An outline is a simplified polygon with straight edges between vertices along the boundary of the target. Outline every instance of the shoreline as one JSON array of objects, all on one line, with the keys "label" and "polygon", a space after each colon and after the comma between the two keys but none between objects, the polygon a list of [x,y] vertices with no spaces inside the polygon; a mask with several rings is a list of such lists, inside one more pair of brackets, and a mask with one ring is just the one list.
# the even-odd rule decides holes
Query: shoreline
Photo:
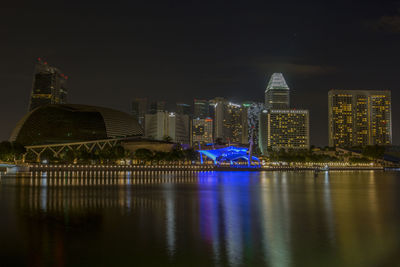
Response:
[{"label": "shoreline", "polygon": [[[56,164],[52,165],[38,164],[33,165],[22,166],[23,169],[34,172],[37,171],[156,171],[160,172],[175,171],[190,171],[194,172],[215,171],[221,172],[226,171],[283,171],[322,171],[319,166],[311,167],[307,166],[303,167],[286,166],[270,167],[238,167],[206,165],[78,165],[64,165]],[[335,166],[329,167],[329,171],[348,170],[385,170],[385,167],[381,166]]]}]

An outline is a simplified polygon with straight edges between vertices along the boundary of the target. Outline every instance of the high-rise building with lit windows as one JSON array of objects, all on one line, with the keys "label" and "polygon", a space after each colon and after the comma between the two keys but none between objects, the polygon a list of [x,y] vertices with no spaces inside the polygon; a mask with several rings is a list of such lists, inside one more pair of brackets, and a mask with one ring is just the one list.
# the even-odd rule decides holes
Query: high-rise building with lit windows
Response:
[{"label": "high-rise building with lit windows", "polygon": [[378,91],[368,90],[330,90],[328,94],[329,133],[329,146],[347,147],[373,145],[390,145],[392,141],[391,102],[391,92],[387,90]]},{"label": "high-rise building with lit windows", "polygon": [[163,140],[169,136],[173,142],[184,144],[189,144],[190,140],[189,135],[189,116],[187,115],[178,114],[171,112],[163,111],[159,111],[154,114],[145,114],[145,136],[157,140]]},{"label": "high-rise building with lit windows", "polygon": [[267,85],[265,93],[265,109],[289,109],[290,105],[290,90],[284,78],[282,73],[273,73]]},{"label": "high-rise building with lit windows", "polygon": [[206,144],[212,143],[213,141],[213,121],[211,118],[199,119],[201,118],[196,118],[192,120],[191,139],[192,146],[196,146]]},{"label": "high-rise building with lit windows", "polygon": [[29,111],[41,106],[49,104],[67,104],[67,93],[66,82],[68,78],[67,76],[63,74],[60,70],[50,65],[45,61],[40,58],[38,58],[35,68],[34,76],[29,107]]},{"label": "high-rise building with lit windows", "polygon": [[214,108],[214,135],[215,139],[220,138],[223,142],[240,143],[248,143],[247,132],[247,110],[241,105],[230,102],[224,98],[218,97],[210,101]]},{"label": "high-rise building with lit windows", "polygon": [[275,150],[286,149],[284,150],[295,149],[309,149],[310,142],[309,133],[309,112],[306,110],[270,110],[272,109],[262,111],[259,116],[259,148],[263,154],[267,154],[269,149]]}]

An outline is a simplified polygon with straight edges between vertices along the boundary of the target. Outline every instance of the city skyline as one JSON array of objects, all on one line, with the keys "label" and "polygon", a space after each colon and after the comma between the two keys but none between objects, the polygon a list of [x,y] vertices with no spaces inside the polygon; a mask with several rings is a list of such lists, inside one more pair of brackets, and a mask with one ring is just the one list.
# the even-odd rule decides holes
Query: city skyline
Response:
[{"label": "city skyline", "polygon": [[[8,27],[4,37],[3,50],[10,52],[3,57],[1,86],[3,94],[0,104],[1,113],[8,114],[2,120],[1,140],[7,140],[17,121],[25,114],[32,85],[32,77],[35,58],[41,57],[68,74],[68,103],[87,104],[114,108],[130,113],[131,100],[137,97],[148,97],[152,99],[162,99],[173,105],[177,102],[192,103],[193,99],[209,99],[220,96],[239,102],[252,101],[263,102],[266,83],[272,73],[282,71],[291,90],[290,100],[294,108],[310,110],[310,133],[311,145],[328,145],[328,107],[327,94],[330,89],[357,90],[391,90],[393,104],[399,100],[396,66],[399,58],[396,48],[399,41],[397,28],[390,21],[399,17],[398,4],[390,1],[384,4],[365,3],[361,6],[347,3],[315,4],[286,3],[252,5],[248,4],[227,6],[213,3],[213,10],[226,11],[222,13],[209,11],[207,4],[196,6],[188,4],[142,5],[129,4],[111,8],[100,4],[95,7],[81,5],[73,9],[65,5],[43,9],[19,8],[20,16],[17,21],[14,15],[17,9],[9,6],[1,18]],[[39,22],[57,16],[59,25],[42,23],[43,30],[33,35],[33,24],[24,28],[19,24],[32,20],[32,15]],[[393,144],[399,145],[400,125],[393,119]],[[84,26],[88,11],[99,23]],[[400,110],[395,103],[391,112],[396,115]],[[145,15],[152,15],[157,19],[149,20]],[[284,21],[278,18],[284,14],[288,15]],[[338,17],[343,23],[333,23]],[[63,8],[63,13],[56,12]],[[274,35],[274,42],[269,42]]]}]

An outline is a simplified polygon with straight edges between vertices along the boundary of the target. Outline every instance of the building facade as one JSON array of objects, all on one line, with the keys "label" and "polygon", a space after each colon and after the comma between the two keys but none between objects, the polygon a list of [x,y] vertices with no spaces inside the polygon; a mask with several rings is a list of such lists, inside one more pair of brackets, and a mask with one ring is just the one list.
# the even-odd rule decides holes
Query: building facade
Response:
[{"label": "building facade", "polygon": [[232,103],[223,98],[216,98],[211,101],[214,106],[214,136],[215,140],[220,138],[223,142],[238,143],[248,143],[247,132],[247,110],[243,106],[238,104]]},{"label": "building facade", "polygon": [[193,111],[194,118],[197,118],[204,119],[210,116],[209,111],[209,101],[205,100],[198,99],[194,99],[194,113]]},{"label": "building facade", "polygon": [[147,104],[147,98],[135,98],[132,102],[132,114],[138,121],[141,126],[144,127],[144,121],[145,115],[147,112],[148,107]]},{"label": "building facade", "polygon": [[29,111],[41,106],[49,104],[67,104],[67,91],[66,84],[68,77],[55,67],[51,66],[40,58],[39,57],[35,67],[33,82],[29,107]]},{"label": "building facade", "polygon": [[262,153],[266,155],[269,149],[275,150],[286,149],[284,150],[295,149],[309,149],[310,144],[309,131],[309,112],[306,110],[265,110],[259,114],[259,147]]},{"label": "building facade", "polygon": [[190,140],[189,139],[189,116],[174,113],[170,113],[165,111],[160,111],[154,114],[146,114],[145,119],[145,136],[157,140],[163,140],[169,137],[175,142],[185,144],[189,144]]},{"label": "building facade", "polygon": [[25,145],[32,145],[62,143],[76,142],[105,139],[114,138],[139,136],[143,136],[143,131],[135,118],[128,114],[117,110],[101,107],[71,104],[57,104],[41,106],[27,113],[17,124],[10,137],[9,141],[16,141]]},{"label": "building facade", "polygon": [[247,102],[243,103],[243,105],[244,109],[245,108],[247,116],[247,138],[250,142],[251,137],[253,140],[253,144],[257,146],[258,146],[259,123],[259,114],[265,109],[265,105],[263,103],[251,102]]},{"label": "building facade", "polygon": [[288,86],[284,78],[282,73],[274,73],[271,77],[267,85],[265,93],[265,109],[289,109],[290,105],[290,94],[289,96],[290,91]]},{"label": "building facade", "polygon": [[211,118],[199,119],[201,118],[196,118],[192,120],[191,137],[191,142],[192,146],[196,146],[206,144],[213,143],[213,121]]},{"label": "building facade", "polygon": [[164,101],[154,101],[150,103],[150,108],[149,110],[150,114],[156,114],[158,112],[165,112],[166,110],[166,102]]},{"label": "building facade", "polygon": [[391,97],[391,92],[387,90],[378,91],[366,90],[329,90],[328,95],[329,146],[347,147],[373,145],[390,145],[392,141]]},{"label": "building facade", "polygon": [[189,104],[183,103],[176,103],[176,113],[178,114],[191,116],[192,115],[191,106]]}]

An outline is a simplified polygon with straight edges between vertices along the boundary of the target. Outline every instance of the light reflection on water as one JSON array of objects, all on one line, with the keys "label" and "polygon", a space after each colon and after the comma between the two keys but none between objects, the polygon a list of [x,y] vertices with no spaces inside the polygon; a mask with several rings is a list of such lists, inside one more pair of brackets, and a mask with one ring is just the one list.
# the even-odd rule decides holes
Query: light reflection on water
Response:
[{"label": "light reflection on water", "polygon": [[[0,254],[5,262],[24,264],[46,263],[71,266],[98,265],[135,265],[228,266],[256,265],[275,266],[374,266],[400,264],[396,253],[400,249],[399,210],[400,177],[397,173],[368,171],[360,172],[334,172],[315,175],[311,172],[208,172],[200,173],[186,172],[85,172],[42,172],[19,174],[12,176],[0,175],[0,212],[8,218],[0,222],[0,240],[11,240],[5,245],[0,244]],[[85,251],[76,248],[90,247]]]}]

